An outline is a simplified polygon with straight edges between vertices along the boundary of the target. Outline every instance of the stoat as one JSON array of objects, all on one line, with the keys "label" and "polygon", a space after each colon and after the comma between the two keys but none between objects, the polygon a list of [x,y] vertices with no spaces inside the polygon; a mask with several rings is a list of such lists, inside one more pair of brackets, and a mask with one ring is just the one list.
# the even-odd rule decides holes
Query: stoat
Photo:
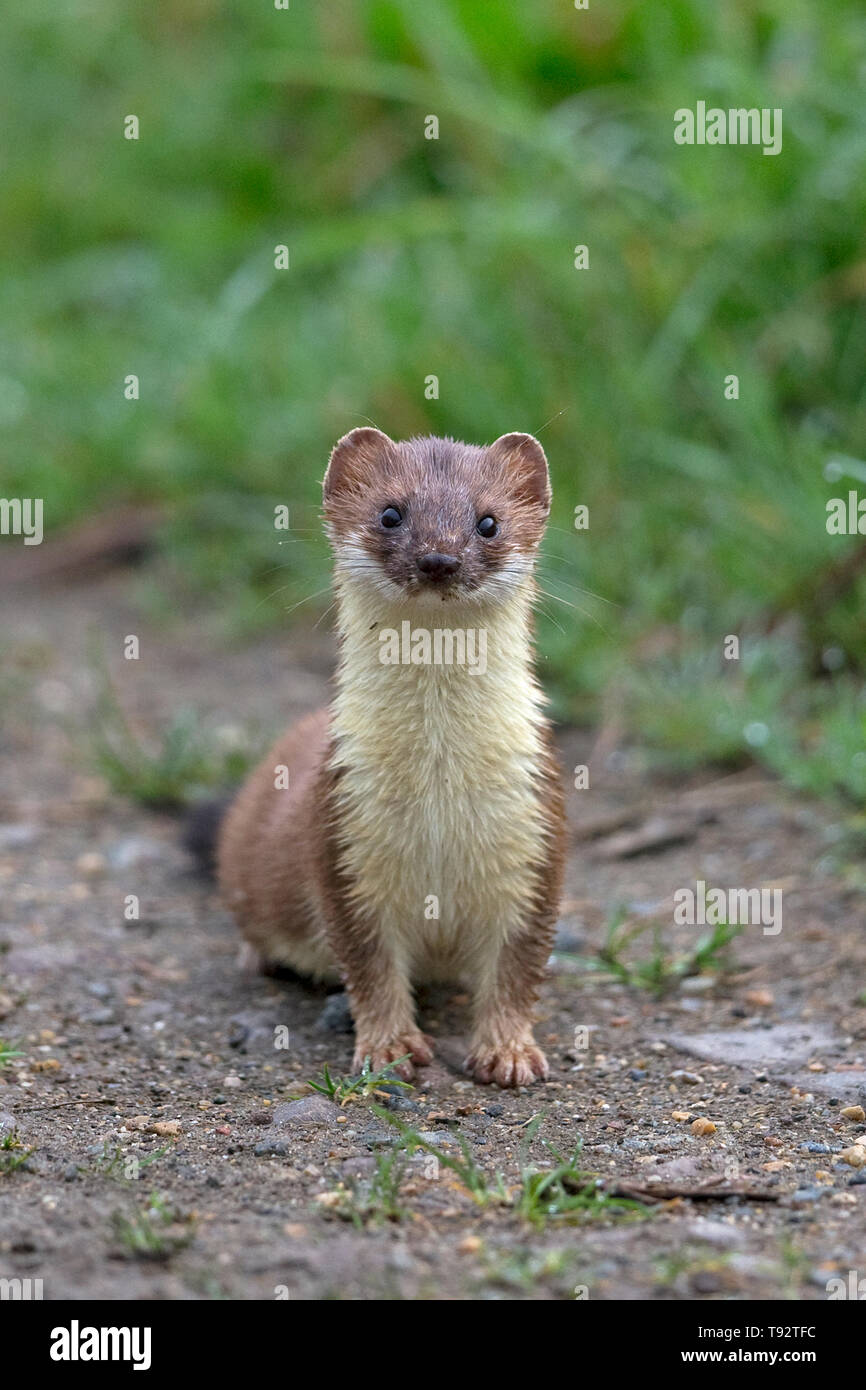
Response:
[{"label": "stoat", "polygon": [[467,1067],[478,1081],[520,1086],[548,1075],[547,1062],[532,1033],[532,1014],[553,940],[564,858],[563,796],[541,693],[533,672],[533,568],[552,498],[547,463],[541,444],[527,433],[506,434],[485,448],[434,437],[395,442],[375,428],[359,428],[338,441],[323,483],[325,524],[334,554],[340,660],[332,705],[290,727],[246,781],[223,823],[216,854],[222,895],[260,959],[321,978],[343,978],[355,1024],[355,1068],[368,1057],[374,1070],[409,1055],[399,1069],[408,1079],[432,1058],[432,1043],[416,1023],[412,984],[429,980],[465,980],[475,1001]]}]

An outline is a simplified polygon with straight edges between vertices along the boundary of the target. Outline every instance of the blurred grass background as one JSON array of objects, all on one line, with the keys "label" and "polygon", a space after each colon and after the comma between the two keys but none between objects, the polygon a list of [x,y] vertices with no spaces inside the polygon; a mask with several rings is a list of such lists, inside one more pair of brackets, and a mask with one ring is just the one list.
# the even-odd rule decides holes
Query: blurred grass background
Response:
[{"label": "blurred grass background", "polygon": [[[594,1],[582,12],[566,0],[291,0],[291,9],[207,0],[153,0],[141,8],[105,0],[36,0],[6,14],[0,67],[3,161],[0,411],[3,495],[43,496],[49,528],[125,502],[165,504],[160,560],[141,580],[142,601],[167,621],[207,603],[235,637],[272,622],[328,584],[328,557],[318,531],[319,482],[334,439],[369,418],[394,437],[430,431],[482,442],[514,428],[540,432],[554,473],[555,511],[545,553],[539,643],[559,716],[620,726],[676,766],[761,760],[798,785],[866,802],[866,563],[862,538],[827,536],[825,501],[866,485],[866,236],[866,9],[854,0]],[[710,105],[783,108],[784,151],[675,146],[672,113],[701,99]],[[285,546],[273,526],[273,505],[289,502],[296,526]],[[722,659],[727,633],[741,635],[741,661]],[[140,376],[141,400],[123,398],[127,373]],[[139,116],[140,140],[123,139],[124,116]],[[274,270],[274,246],[289,246],[290,269]],[[589,530],[573,530],[576,505],[589,506]],[[589,269],[574,269],[575,245],[589,246]],[[439,140],[424,139],[425,116],[439,117]],[[740,377],[740,400],[724,399],[730,373]],[[321,595],[296,611],[315,616],[330,600]],[[439,400],[424,398],[429,374],[440,378]]]}]

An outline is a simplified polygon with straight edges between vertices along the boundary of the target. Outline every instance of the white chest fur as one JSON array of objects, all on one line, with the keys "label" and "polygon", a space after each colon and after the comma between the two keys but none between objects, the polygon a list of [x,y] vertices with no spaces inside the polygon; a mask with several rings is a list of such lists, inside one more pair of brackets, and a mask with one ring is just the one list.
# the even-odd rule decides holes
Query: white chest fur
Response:
[{"label": "white chest fur", "polygon": [[[353,881],[356,909],[384,932],[405,967],[415,978],[447,978],[480,972],[491,957],[491,938],[502,940],[528,919],[544,849],[544,826],[539,775],[543,760],[541,696],[532,674],[529,634],[530,582],[502,606],[396,604],[353,585],[341,586],[342,661],[332,719],[337,742],[334,765],[341,768],[339,824],[342,860]],[[436,630],[463,634],[468,661],[459,663],[460,641],[440,643],[441,664],[435,664]],[[434,659],[424,662],[425,642],[417,633],[427,632]]]}]

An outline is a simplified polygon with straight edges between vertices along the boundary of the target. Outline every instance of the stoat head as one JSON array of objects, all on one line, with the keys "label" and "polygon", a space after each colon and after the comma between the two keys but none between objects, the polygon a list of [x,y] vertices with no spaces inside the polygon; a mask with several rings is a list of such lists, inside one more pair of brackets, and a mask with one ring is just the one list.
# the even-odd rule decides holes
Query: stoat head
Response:
[{"label": "stoat head", "polygon": [[370,586],[391,600],[409,598],[424,602],[476,600],[502,602],[528,578],[550,507],[551,495],[546,455],[535,437],[521,433],[506,434],[484,448],[434,436],[395,442],[375,428],[357,428],[341,439],[333,450],[323,484],[326,524],[340,576]]}]

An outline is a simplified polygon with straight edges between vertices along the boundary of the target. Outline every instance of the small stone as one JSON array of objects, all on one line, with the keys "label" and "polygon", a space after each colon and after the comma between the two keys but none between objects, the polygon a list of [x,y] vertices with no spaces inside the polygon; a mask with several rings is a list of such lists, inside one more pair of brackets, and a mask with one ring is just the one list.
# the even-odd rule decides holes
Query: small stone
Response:
[{"label": "small stone", "polygon": [[70,1164],[65,1170],[63,1175],[64,1181],[69,1182],[76,1181],[79,1177],[79,1172],[77,1166],[74,1164]]},{"label": "small stone", "polygon": [[807,1205],[820,1199],[825,1195],[825,1190],[817,1187],[809,1187],[798,1189],[792,1193],[789,1200],[791,1204],[796,1206]]},{"label": "small stone", "polygon": [[768,989],[755,989],[747,991],[744,997],[747,1004],[755,1008],[769,1008],[775,1003],[773,992]]},{"label": "small stone", "polygon": [[279,1155],[286,1155],[288,1152],[288,1145],[285,1140],[272,1139],[268,1138],[255,1145],[254,1152],[255,1156]]},{"label": "small stone", "polygon": [[457,1248],[458,1253],[465,1254],[471,1254],[476,1253],[482,1248],[482,1242],[480,1238],[476,1236],[471,1235],[466,1237],[458,1243]]},{"label": "small stone", "polygon": [[106,861],[103,855],[95,852],[88,852],[78,856],[75,862],[76,870],[88,877],[95,877],[104,874],[106,867]]},{"label": "small stone", "polygon": [[4,1138],[16,1131],[17,1125],[15,1118],[10,1112],[4,1111],[0,1111],[0,1138]]},{"label": "small stone", "polygon": [[124,870],[145,864],[158,862],[165,857],[165,848],[160,842],[141,836],[128,836],[114,843],[108,851],[109,861],[113,868]]},{"label": "small stone", "polygon": [[855,1168],[859,1168],[866,1164],[866,1147],[860,1144],[855,1144],[841,1151],[838,1155],[839,1160]]},{"label": "small stone", "polygon": [[671,1117],[674,1121],[681,1123],[690,1121],[692,1117],[690,1112],[680,1111],[679,1110],[672,1112]]},{"label": "small stone", "polygon": [[692,1122],[691,1129],[692,1133],[698,1136],[708,1136],[716,1132],[716,1128],[715,1124],[705,1117],[699,1117]]},{"label": "small stone", "polygon": [[116,1019],[116,1015],[113,1007],[108,1006],[84,1012],[78,1015],[78,1022],[86,1024],[91,1024],[97,1026],[103,1026],[114,1023]]},{"label": "small stone", "polygon": [[696,1293],[709,1294],[717,1292],[722,1286],[721,1278],[717,1273],[711,1270],[698,1270],[691,1278],[691,1285]]},{"label": "small stone", "polygon": [[858,1105],[851,1105],[843,1108],[840,1112],[846,1119],[856,1122],[863,1122],[866,1118],[866,1112],[862,1106]]},{"label": "small stone", "polygon": [[305,1127],[323,1125],[336,1125],[340,1117],[340,1108],[322,1095],[315,1095],[288,1102],[282,1103],[274,1107],[272,1114],[272,1123],[276,1128],[289,1129],[300,1126]]},{"label": "small stone", "polygon": [[640,1081],[646,1078],[648,1074],[647,1071],[637,1068],[631,1068],[628,1073],[628,1077],[634,1081]]},{"label": "small stone", "polygon": [[315,1023],[315,1028],[317,1032],[340,1034],[348,1034],[352,1032],[354,1026],[348,996],[343,991],[329,995]]},{"label": "small stone", "polygon": [[699,975],[685,977],[680,984],[680,992],[689,995],[706,993],[712,990],[716,984],[716,977],[712,975]]},{"label": "small stone", "polygon": [[223,1085],[229,1089],[242,1087],[243,1083],[242,1079],[238,1076],[234,1074],[230,1074],[224,1078]]},{"label": "small stone", "polygon": [[178,1121],[155,1121],[149,1126],[147,1131],[165,1137],[174,1137],[179,1135],[181,1131],[181,1123]]},{"label": "small stone", "polygon": [[816,1154],[827,1154],[831,1153],[830,1147],[825,1144],[810,1141],[804,1143],[800,1146],[803,1151]]},{"label": "small stone", "polygon": [[681,1069],[677,1069],[670,1074],[671,1081],[678,1081],[684,1084],[693,1085],[703,1085],[703,1078],[697,1073]]}]

